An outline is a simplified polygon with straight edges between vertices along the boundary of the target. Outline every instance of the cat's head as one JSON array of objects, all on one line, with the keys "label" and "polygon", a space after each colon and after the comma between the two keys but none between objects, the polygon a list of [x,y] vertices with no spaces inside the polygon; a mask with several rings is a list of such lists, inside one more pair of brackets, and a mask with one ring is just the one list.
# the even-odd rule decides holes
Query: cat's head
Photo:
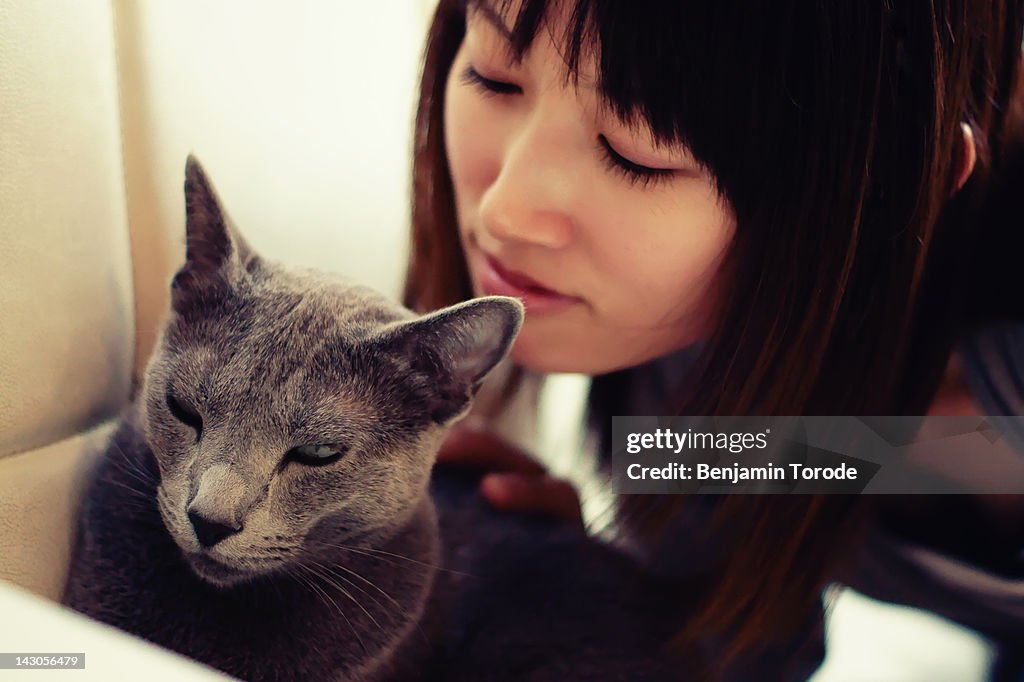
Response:
[{"label": "cat's head", "polygon": [[467,411],[482,380],[506,354],[520,327],[524,310],[517,300],[500,297],[476,299],[421,317],[368,288],[322,272],[287,267],[263,259],[248,246],[228,218],[198,163],[190,157],[185,172],[187,260],[173,279],[170,316],[149,363],[138,402],[142,428],[160,469],[158,500],[163,521],[196,572],[213,584],[228,585],[281,569],[331,544],[370,545],[402,527],[423,502],[434,458],[446,430]]}]

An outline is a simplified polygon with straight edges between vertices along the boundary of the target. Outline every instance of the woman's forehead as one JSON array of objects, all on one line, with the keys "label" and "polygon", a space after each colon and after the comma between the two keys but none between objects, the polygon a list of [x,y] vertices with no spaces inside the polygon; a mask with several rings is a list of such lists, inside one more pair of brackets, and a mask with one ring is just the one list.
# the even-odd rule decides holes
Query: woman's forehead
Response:
[{"label": "woman's forehead", "polygon": [[514,28],[509,21],[485,4],[480,4],[478,9],[470,8],[467,14],[467,28],[472,39],[480,41],[491,51],[502,52],[509,66],[517,66],[529,55],[539,58],[543,62],[542,66],[558,69],[565,84],[584,90],[603,98],[603,94],[599,92],[599,65],[596,56],[589,51],[575,58],[575,63],[567,53],[564,29],[555,23],[547,23],[537,28],[537,33],[523,52],[517,53],[515,48],[516,40]]},{"label": "woman's forehead", "polygon": [[[517,60],[530,50],[536,40],[545,39],[556,45],[559,51],[586,51],[597,42],[591,34],[590,19],[585,15],[576,14],[581,10],[572,3],[554,3],[547,0],[471,0],[467,7],[467,23],[476,27],[485,25],[510,47]],[[571,61],[577,57],[566,57]]]},{"label": "woman's forehead", "polygon": [[473,0],[467,4],[467,23],[471,25],[486,23],[503,38],[510,42],[512,39],[516,14],[496,8],[495,5],[485,0]]},{"label": "woman's forehead", "polygon": [[532,49],[553,49],[565,84],[594,90],[599,107],[629,127],[650,128],[656,141],[665,144],[676,144],[684,141],[682,121],[685,113],[674,93],[694,90],[688,85],[696,79],[693,69],[703,70],[689,54],[707,55],[707,51],[692,44],[679,44],[680,32],[676,29],[682,14],[676,2],[643,6],[622,0],[603,2],[584,0],[467,0],[467,18],[473,32],[501,42],[507,50],[510,64],[521,62]]}]

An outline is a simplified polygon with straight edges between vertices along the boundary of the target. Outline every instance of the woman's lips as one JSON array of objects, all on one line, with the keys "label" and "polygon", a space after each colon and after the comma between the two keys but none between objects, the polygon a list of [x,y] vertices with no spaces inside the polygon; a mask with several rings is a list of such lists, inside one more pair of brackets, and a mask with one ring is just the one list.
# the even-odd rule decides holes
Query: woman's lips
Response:
[{"label": "woman's lips", "polygon": [[518,298],[523,302],[528,314],[548,314],[561,311],[579,302],[579,298],[563,294],[545,287],[525,275],[508,270],[496,259],[481,252],[479,260],[478,275],[480,287],[486,295],[498,295]]}]

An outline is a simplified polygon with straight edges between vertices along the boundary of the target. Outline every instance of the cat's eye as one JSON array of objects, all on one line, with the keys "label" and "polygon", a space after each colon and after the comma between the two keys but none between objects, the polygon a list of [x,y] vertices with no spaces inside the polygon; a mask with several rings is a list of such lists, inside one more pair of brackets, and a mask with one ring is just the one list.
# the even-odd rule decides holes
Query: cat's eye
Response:
[{"label": "cat's eye", "polygon": [[201,416],[193,409],[178,401],[171,393],[167,393],[166,398],[167,405],[169,410],[174,417],[184,424],[196,431],[196,443],[200,440],[203,429],[203,421]]},{"label": "cat's eye", "polygon": [[310,466],[320,466],[332,463],[338,460],[344,455],[347,450],[344,446],[328,444],[316,444],[314,445],[305,445],[296,447],[289,450],[286,456],[287,458],[302,464]]}]

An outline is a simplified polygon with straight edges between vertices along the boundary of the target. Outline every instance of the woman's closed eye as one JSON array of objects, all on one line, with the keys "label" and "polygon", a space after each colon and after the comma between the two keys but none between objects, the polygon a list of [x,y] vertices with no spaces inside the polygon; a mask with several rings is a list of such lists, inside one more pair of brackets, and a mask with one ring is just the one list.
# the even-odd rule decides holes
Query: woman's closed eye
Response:
[{"label": "woman's closed eye", "polygon": [[598,135],[598,149],[604,159],[606,164],[609,169],[625,176],[631,183],[646,186],[652,183],[668,180],[674,176],[675,170],[671,168],[654,168],[635,163],[618,152],[615,149],[604,135]]},{"label": "woman's closed eye", "polygon": [[[672,168],[653,168],[634,162],[616,150],[604,135],[599,135],[597,149],[607,168],[613,172],[624,177],[632,184],[639,184],[645,187],[653,183],[671,179],[676,172]],[[486,96],[505,96],[523,94],[523,89],[519,85],[486,77],[480,74],[473,65],[467,65],[462,74],[462,82],[474,88]]]},{"label": "woman's closed eye", "polygon": [[523,92],[521,87],[512,83],[505,82],[484,77],[470,64],[463,72],[462,77],[462,82],[475,88],[483,94],[488,95],[509,95],[520,94]]},{"label": "woman's closed eye", "polygon": [[[598,135],[598,151],[607,168],[617,174],[623,175],[633,184],[641,184],[646,186],[653,182],[670,179],[676,171],[671,168],[652,168],[637,163],[618,153],[604,135]],[[484,77],[471,65],[463,71],[462,82],[473,87],[485,96],[522,94],[522,88],[515,84]]]}]

